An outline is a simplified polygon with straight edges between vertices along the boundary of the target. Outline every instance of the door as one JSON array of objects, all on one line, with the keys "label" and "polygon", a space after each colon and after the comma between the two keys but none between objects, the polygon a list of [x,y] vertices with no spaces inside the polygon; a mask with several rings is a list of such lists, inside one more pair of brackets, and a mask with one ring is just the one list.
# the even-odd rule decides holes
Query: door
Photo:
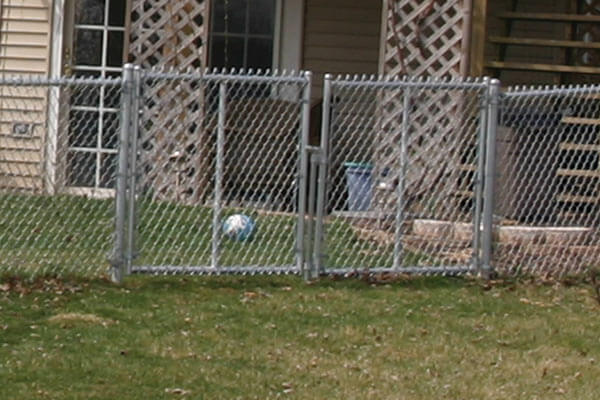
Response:
[{"label": "door", "polygon": [[[65,113],[62,117],[66,122],[68,134],[63,140],[66,150],[64,159],[65,167],[64,179],[67,190],[88,193],[101,194],[114,187],[117,152],[120,89],[118,85],[105,84],[101,85],[81,85],[70,88],[68,97],[68,106],[63,108]],[[92,77],[100,79],[120,77],[127,49],[128,0],[67,0],[65,4],[65,30],[63,52],[63,75],[74,77]]]}]

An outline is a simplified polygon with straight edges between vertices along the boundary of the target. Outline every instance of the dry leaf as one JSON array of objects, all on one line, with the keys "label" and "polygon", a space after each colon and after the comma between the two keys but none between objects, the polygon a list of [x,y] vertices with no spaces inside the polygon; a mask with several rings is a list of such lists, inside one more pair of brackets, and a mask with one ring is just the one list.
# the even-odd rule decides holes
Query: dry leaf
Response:
[{"label": "dry leaf", "polygon": [[173,394],[178,395],[186,395],[192,393],[188,390],[187,390],[180,388],[166,388],[165,391],[165,393]]}]

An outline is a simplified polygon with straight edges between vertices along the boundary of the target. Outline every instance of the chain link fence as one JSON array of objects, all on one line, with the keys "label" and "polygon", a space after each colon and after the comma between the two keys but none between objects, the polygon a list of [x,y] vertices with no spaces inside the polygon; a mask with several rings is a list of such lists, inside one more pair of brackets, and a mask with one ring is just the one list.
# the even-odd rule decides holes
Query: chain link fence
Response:
[{"label": "chain link fence", "polygon": [[[138,97],[140,111],[138,140],[134,145],[137,158],[134,166],[136,222],[132,239],[137,243],[130,247],[128,257],[135,258],[132,268],[134,272],[206,274],[235,273],[246,274],[265,273],[298,273],[302,265],[302,250],[296,239],[303,231],[304,197],[299,198],[304,180],[300,171],[307,166],[301,149],[308,136],[308,102],[310,98],[310,74],[290,75],[261,75],[206,73],[175,74],[154,71],[141,74]],[[227,221],[249,223],[248,231],[242,235],[228,235]],[[249,217],[249,222],[239,218]]]},{"label": "chain link fence", "polygon": [[496,147],[497,161],[497,187],[494,212],[496,227],[493,265],[499,273],[517,274],[522,273],[549,276],[560,276],[580,274],[589,268],[600,265],[599,238],[598,234],[600,195],[600,86],[579,86],[578,87],[512,88],[505,93],[502,103]]},{"label": "chain link fence", "polygon": [[[326,77],[320,120],[311,108],[311,73],[296,75],[143,71],[127,65],[121,79],[87,78],[5,78],[0,81],[0,272],[31,275],[75,273],[88,276],[112,273],[117,281],[126,273],[251,274],[303,274],[307,279],[322,274],[346,274],[358,270],[428,274],[497,273],[508,274],[530,273],[557,277],[582,273],[598,265],[598,239],[600,86],[537,88],[512,88],[501,94],[497,80],[352,79]],[[236,214],[251,218],[241,236],[228,230],[240,221]]]},{"label": "chain link fence", "polygon": [[114,229],[114,202],[112,195],[114,187],[121,93],[121,79],[78,78],[53,80],[42,78],[13,78],[0,80],[0,272],[30,275],[56,273],[75,273],[87,276],[102,275],[108,272]]},{"label": "chain link fence", "polygon": [[323,126],[322,146],[327,154],[322,180],[323,215],[318,216],[315,262],[320,270],[328,273],[360,270],[452,274],[474,271],[479,260],[479,236],[474,229],[481,222],[481,175],[483,170],[481,137],[485,137],[488,81],[452,81],[408,79],[392,81],[336,78],[327,77],[325,86],[326,122]]}]

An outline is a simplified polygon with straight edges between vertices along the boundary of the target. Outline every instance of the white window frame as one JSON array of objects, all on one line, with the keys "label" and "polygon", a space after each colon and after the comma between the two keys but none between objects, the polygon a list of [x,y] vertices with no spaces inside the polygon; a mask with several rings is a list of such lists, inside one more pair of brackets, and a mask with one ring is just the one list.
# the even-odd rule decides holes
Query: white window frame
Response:
[{"label": "white window frame", "polygon": [[[271,67],[270,70],[275,70],[279,69],[280,60],[281,40],[282,32],[281,28],[282,24],[283,4],[283,0],[275,0],[274,21],[272,40],[273,44]],[[246,39],[251,38],[267,38],[271,35],[257,34],[250,34],[247,32],[222,35],[221,36],[237,37]],[[212,62],[211,58],[212,54],[212,27],[209,31],[208,56],[208,62],[210,67],[212,68]],[[211,14],[209,18],[212,24],[212,9],[215,7],[211,7]],[[244,54],[244,60],[245,62],[248,54]],[[249,17],[246,14],[246,19]]]},{"label": "white window frame", "polygon": [[[58,134],[60,127],[60,107],[60,88],[53,87],[50,91],[49,108],[49,120],[48,139],[46,143],[47,156],[46,161],[46,181],[49,194],[53,194],[59,191],[70,194],[85,195],[98,198],[114,197],[114,188],[104,188],[100,186],[102,156],[106,154],[118,154],[118,149],[104,148],[102,142],[103,118],[105,113],[119,113],[119,108],[108,107],[104,105],[106,87],[100,86],[100,102],[97,107],[93,106],[70,106],[68,111],[93,111],[98,112],[98,128],[95,147],[89,147],[66,146],[58,142]],[[55,78],[62,78],[66,64],[74,71],[83,72],[99,72],[101,78],[105,78],[108,73],[122,73],[122,67],[115,67],[107,66],[108,48],[108,32],[123,32],[124,51],[126,51],[131,4],[131,0],[126,0],[125,13],[125,27],[111,26],[108,22],[108,14],[110,1],[105,1],[104,18],[103,23],[98,25],[77,24],[65,17],[71,12],[67,7],[73,7],[73,0],[56,0],[53,7],[52,28],[52,39],[50,77]],[[65,48],[73,49],[73,43],[64,43],[73,40],[72,34],[65,34],[69,29],[74,33],[76,29],[85,29],[102,31],[103,46],[100,66],[95,66],[70,64],[71,60],[65,54]],[[94,187],[68,186],[66,158],[67,152],[94,153],[96,158],[95,162]],[[64,171],[59,175],[58,169]]]},{"label": "white window frame", "polygon": [[280,15],[278,28],[280,33],[277,36],[276,51],[274,51],[278,58],[274,64],[281,70],[292,71],[300,71],[303,65],[302,60],[303,52],[304,30],[305,0],[279,0],[280,9],[278,14]]}]

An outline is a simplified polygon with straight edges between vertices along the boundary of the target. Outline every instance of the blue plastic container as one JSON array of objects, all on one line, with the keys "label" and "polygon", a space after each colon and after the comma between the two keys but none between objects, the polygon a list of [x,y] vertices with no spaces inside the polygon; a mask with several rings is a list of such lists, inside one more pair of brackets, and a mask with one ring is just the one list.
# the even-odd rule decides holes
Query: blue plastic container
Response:
[{"label": "blue plastic container", "polygon": [[365,211],[370,208],[372,193],[372,170],[373,168],[371,164],[363,163],[346,162],[344,163],[347,186],[348,198],[348,211]]}]

